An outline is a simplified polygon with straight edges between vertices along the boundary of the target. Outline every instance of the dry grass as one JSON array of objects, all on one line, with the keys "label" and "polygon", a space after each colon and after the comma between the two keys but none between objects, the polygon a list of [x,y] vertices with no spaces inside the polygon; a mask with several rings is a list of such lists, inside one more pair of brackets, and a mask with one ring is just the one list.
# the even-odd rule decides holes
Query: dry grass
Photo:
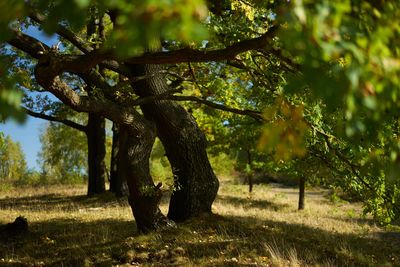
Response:
[{"label": "dry grass", "polygon": [[[24,189],[13,192],[0,192],[0,224],[12,222],[19,215],[25,216],[29,220],[30,231],[27,235],[0,241],[0,266],[129,266],[133,265],[142,266],[321,266],[400,266],[400,233],[386,231],[374,224],[370,218],[360,217],[361,208],[360,204],[349,204],[344,202],[332,203],[325,196],[328,192],[321,190],[308,191],[306,195],[306,210],[297,212],[297,189],[274,186],[255,186],[254,192],[250,196],[245,185],[235,185],[229,180],[222,180],[219,195],[214,205],[214,215],[202,217],[180,225],[175,229],[148,235],[137,235],[131,212],[126,199],[117,199],[110,194],[99,197],[85,197],[85,187],[60,187]],[[167,197],[162,205],[163,212],[167,212]]]}]

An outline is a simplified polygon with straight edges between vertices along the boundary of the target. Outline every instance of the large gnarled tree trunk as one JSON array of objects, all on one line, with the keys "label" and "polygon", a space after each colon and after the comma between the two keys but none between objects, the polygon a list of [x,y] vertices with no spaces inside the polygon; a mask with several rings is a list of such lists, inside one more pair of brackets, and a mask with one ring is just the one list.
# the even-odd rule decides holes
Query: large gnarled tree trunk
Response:
[{"label": "large gnarled tree trunk", "polygon": [[149,161],[152,148],[156,135],[154,127],[148,122],[146,126],[138,125],[138,127],[131,127],[121,126],[119,130],[120,134],[119,138],[120,144],[119,168],[118,173],[127,181],[129,190],[129,202],[139,231],[144,233],[164,227],[172,223],[162,214],[159,208],[159,204],[162,194],[159,186],[155,186],[152,178],[150,174]]},{"label": "large gnarled tree trunk", "polygon": [[[141,106],[145,116],[151,119],[156,123],[158,135],[165,148],[167,156],[172,167],[175,180],[175,190],[172,195],[170,201],[168,217],[176,221],[182,221],[197,216],[202,213],[207,213],[211,212],[211,207],[218,191],[219,183],[210,165],[206,151],[206,140],[204,135],[198,126],[193,116],[182,107],[174,101],[164,100],[159,100]],[[136,93],[142,97],[151,96],[161,94],[166,92],[171,89],[167,85],[165,77],[161,73],[162,68],[157,65],[132,65],[130,67],[134,76],[147,76],[147,78],[132,82],[132,86]]]}]

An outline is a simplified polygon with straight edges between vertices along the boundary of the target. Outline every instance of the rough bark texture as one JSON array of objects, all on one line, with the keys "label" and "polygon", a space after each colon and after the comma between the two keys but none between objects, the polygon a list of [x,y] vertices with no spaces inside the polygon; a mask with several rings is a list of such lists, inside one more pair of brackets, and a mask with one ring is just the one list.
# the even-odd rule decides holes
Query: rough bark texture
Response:
[{"label": "rough bark texture", "polygon": [[[112,149],[111,153],[110,174],[110,192],[112,192],[117,196],[119,197],[124,196],[129,194],[127,185],[126,180],[123,180],[123,176],[118,174],[118,168],[119,146],[120,148],[119,139],[119,128],[117,123],[113,123],[112,131],[113,131]],[[125,144],[121,144],[122,148]]]},{"label": "rough bark texture", "polygon": [[305,179],[306,181],[305,177],[300,177],[299,184],[299,199],[298,208],[299,210],[303,210],[305,207]]},{"label": "rough bark texture", "polygon": [[120,126],[120,143],[124,146],[120,146],[119,169],[119,175],[122,175],[127,182],[129,189],[129,202],[137,225],[138,231],[146,233],[163,227],[172,225],[172,222],[167,219],[161,212],[158,206],[162,195],[160,188],[154,185],[150,172],[149,165],[149,160],[156,133],[153,127],[139,127],[133,131],[132,127]]},{"label": "rough bark texture", "polygon": [[[183,221],[191,217],[195,217],[201,213],[211,212],[211,206],[217,194],[219,183],[210,165],[206,151],[206,140],[204,135],[198,126],[193,116],[182,107],[175,102],[167,100],[161,100],[140,106],[145,116],[156,123],[158,135],[164,146],[168,158],[172,167],[175,180],[175,190],[172,195],[170,201],[168,217],[176,221]],[[132,82],[132,86],[137,94],[143,97],[161,94],[166,92],[170,89],[167,84],[164,76],[160,73],[162,69],[157,65],[130,65],[132,73],[136,76],[148,76],[149,78]]]},{"label": "rough bark texture", "polygon": [[105,143],[105,119],[102,117],[92,113],[89,113],[88,123],[87,128],[88,152],[88,195],[100,194],[105,192],[105,182],[107,174],[106,166],[105,161],[106,152]]}]

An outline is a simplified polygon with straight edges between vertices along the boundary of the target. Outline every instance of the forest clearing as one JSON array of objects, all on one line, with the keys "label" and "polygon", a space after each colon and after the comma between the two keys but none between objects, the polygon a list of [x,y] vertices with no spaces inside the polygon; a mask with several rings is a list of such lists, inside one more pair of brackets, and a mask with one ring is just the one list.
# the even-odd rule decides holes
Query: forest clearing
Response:
[{"label": "forest clearing", "polygon": [[[306,192],[306,209],[301,211],[297,211],[298,189],[291,187],[286,187],[278,184],[266,185],[256,185],[250,196],[246,185],[235,183],[234,179],[224,177],[221,183],[220,191],[213,207],[214,214],[206,215],[198,219],[179,224],[176,229],[171,229],[147,235],[138,234],[131,216],[131,210],[125,198],[116,198],[111,194],[94,197],[86,197],[84,186],[76,186],[20,189],[14,192],[0,192],[0,216],[2,224],[13,221],[16,217],[22,215],[28,219],[29,227],[28,233],[0,242],[0,266],[400,266],[400,230],[378,227],[371,218],[363,216],[360,203],[352,203],[331,197],[328,190],[314,189]],[[161,209],[165,212],[167,208],[166,198],[161,205]]]}]

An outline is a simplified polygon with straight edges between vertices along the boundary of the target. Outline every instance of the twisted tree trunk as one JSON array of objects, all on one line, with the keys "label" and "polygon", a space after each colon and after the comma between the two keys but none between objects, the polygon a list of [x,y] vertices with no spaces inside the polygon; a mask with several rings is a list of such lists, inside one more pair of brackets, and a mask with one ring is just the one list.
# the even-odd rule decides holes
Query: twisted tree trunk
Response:
[{"label": "twisted tree trunk", "polygon": [[148,123],[147,127],[129,127],[120,125],[120,144],[124,144],[120,148],[119,167],[118,174],[122,176],[127,182],[129,190],[129,203],[136,221],[138,231],[145,233],[167,226],[174,225],[161,212],[159,208],[159,204],[162,194],[159,186],[155,186],[152,178],[150,174],[149,163],[149,159],[156,135],[155,128]]},{"label": "twisted tree trunk", "polygon": [[[141,107],[145,116],[156,123],[158,136],[163,144],[168,158],[172,167],[175,180],[175,188],[170,201],[168,217],[176,221],[183,221],[191,217],[195,217],[202,213],[207,213],[211,212],[211,207],[218,191],[219,183],[210,165],[206,151],[206,140],[204,135],[198,126],[193,116],[182,107],[175,102],[166,100],[161,100],[142,105]],[[132,85],[136,94],[142,97],[158,95],[166,92],[171,89],[167,85],[165,77],[161,73],[162,68],[157,65],[132,65],[130,68],[135,77],[148,76],[146,79],[133,80]]]}]

